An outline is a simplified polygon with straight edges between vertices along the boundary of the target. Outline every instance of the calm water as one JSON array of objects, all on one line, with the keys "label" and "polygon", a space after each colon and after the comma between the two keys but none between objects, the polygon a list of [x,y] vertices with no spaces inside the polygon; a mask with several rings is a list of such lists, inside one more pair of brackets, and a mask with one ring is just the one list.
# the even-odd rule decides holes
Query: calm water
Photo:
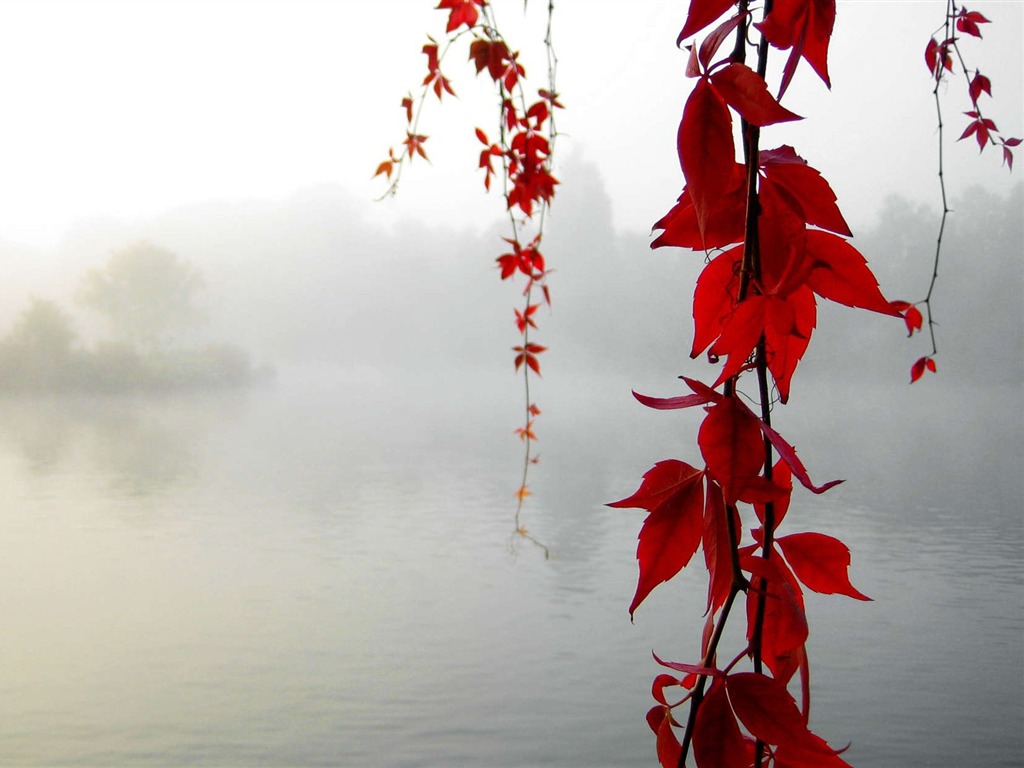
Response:
[{"label": "calm water", "polygon": [[[553,554],[510,536],[516,468],[514,384],[395,382],[364,374],[289,374],[267,389],[240,394],[123,400],[71,399],[0,402],[0,477],[4,490],[0,562],[0,764],[14,766],[653,766],[653,739],[643,719],[655,666],[649,653],[693,661],[705,588],[697,572],[655,592],[630,624],[626,611],[635,583],[635,539],[643,513],[602,506],[633,491],[643,470],[689,442],[693,421],[642,411],[628,397],[628,382],[553,389],[542,395],[541,455],[524,521]],[[876,601],[862,604],[842,597],[810,599],[813,726],[836,744],[853,743],[847,757],[856,767],[1024,765],[1024,611],[1022,607],[1021,412],[1016,392],[996,392],[960,405],[954,416],[896,392],[892,410],[852,391],[843,409],[821,407],[802,435],[789,430],[818,480],[843,472],[851,481],[820,500],[801,495],[787,521],[791,530],[820,530],[842,537],[854,550],[853,581]]]}]

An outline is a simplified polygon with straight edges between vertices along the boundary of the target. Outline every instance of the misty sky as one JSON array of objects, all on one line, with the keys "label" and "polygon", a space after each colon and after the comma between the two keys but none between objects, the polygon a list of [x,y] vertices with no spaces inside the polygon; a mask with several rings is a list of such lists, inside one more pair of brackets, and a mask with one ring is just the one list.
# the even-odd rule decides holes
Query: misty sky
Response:
[{"label": "misty sky", "polygon": [[[313,184],[341,183],[360,199],[370,200],[382,190],[369,176],[404,129],[399,100],[422,77],[425,34],[442,34],[445,17],[427,0],[338,1],[281,0],[4,0],[0,13],[0,238],[45,248],[58,242],[71,223],[86,218],[145,219],[182,204],[220,199],[283,198]],[[791,143],[830,179],[854,227],[877,214],[881,188],[922,201],[935,201],[934,107],[922,54],[929,35],[941,23],[944,1],[896,2],[840,1],[831,57],[832,95],[806,70],[799,74],[785,104],[809,120],[766,130],[765,144]],[[682,75],[685,58],[674,46],[686,3],[663,0],[562,0],[557,3],[554,33],[560,62],[558,87],[569,110],[560,116],[561,152],[599,164],[618,227],[644,231],[671,206],[682,185],[674,150],[676,125],[689,84]],[[381,223],[409,215],[446,225],[487,224],[499,215],[500,201],[483,196],[471,127],[493,121],[492,101],[484,81],[476,82],[461,50],[445,67],[462,99],[431,108],[422,125],[433,163],[407,175],[398,200],[369,208]],[[991,17],[983,43],[969,41],[965,53],[994,82],[992,116],[1006,135],[1021,135],[1022,58],[1018,41],[1024,28],[1024,2],[976,2],[969,5]],[[541,25],[547,3],[531,2],[526,25],[519,0],[497,2],[498,21],[521,47],[528,74],[542,74]],[[948,152],[947,180],[963,187],[979,182],[1001,193],[1013,182],[994,152],[978,160],[976,147],[965,142]],[[963,129],[956,113],[966,108],[960,82],[953,83],[947,109],[951,133]]]}]

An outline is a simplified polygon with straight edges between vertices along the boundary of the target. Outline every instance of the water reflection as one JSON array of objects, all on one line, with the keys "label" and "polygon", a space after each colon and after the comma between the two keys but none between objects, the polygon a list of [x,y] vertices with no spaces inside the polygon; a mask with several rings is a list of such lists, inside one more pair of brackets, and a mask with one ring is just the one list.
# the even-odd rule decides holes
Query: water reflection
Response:
[{"label": "water reflection", "polygon": [[24,396],[0,398],[0,446],[6,452],[21,456],[29,473],[40,479],[81,470],[81,464],[87,465],[90,476],[105,484],[108,492],[117,497],[144,497],[193,484],[199,475],[204,443],[213,431],[240,414],[244,404],[236,394],[166,395],[117,397],[73,395]]},{"label": "water reflection", "polygon": [[[698,644],[706,586],[695,572],[653,592],[631,625],[625,612],[636,583],[635,542],[643,512],[605,508],[604,503],[632,492],[650,463],[675,454],[687,427],[668,417],[642,421],[618,386],[603,388],[546,393],[550,417],[525,524],[553,548],[551,561],[530,546],[508,554],[518,451],[507,422],[465,392],[435,391],[419,382],[414,399],[375,383],[299,377],[240,397],[0,402],[0,470],[11,500],[3,515],[0,597],[8,627],[0,663],[0,751],[12,765],[251,765],[648,766],[653,760],[653,741],[644,720],[654,668],[649,651],[684,660]],[[825,410],[821,425],[796,438],[814,473],[829,478],[828,461],[851,466],[859,476],[822,498],[805,494],[793,505],[787,525],[837,534],[853,549],[852,581],[876,602],[809,596],[816,727],[837,742],[854,741],[849,760],[862,768],[954,762],[995,765],[1020,752],[1021,681],[1010,674],[1022,633],[1020,508],[1001,505],[1017,479],[994,479],[971,461],[943,473],[931,466],[932,450],[872,451],[872,435],[832,431]],[[998,439],[999,404],[973,415]],[[967,451],[985,441],[967,429],[958,442]],[[842,416],[868,424],[873,417],[865,405]]]}]

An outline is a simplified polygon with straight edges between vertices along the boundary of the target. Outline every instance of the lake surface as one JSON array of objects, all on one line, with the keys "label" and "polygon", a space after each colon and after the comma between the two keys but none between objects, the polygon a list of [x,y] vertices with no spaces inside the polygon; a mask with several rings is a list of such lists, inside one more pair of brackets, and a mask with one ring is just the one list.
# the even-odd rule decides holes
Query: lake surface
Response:
[{"label": "lake surface", "polygon": [[[608,509],[603,503],[629,495],[655,460],[689,458],[696,415],[652,413],[631,401],[628,382],[566,382],[541,389],[540,452],[523,521],[552,554],[511,535],[520,446],[512,435],[518,416],[515,381],[393,379],[374,371],[290,371],[271,386],[248,392],[133,399],[47,398],[0,401],[0,474],[5,496],[0,521],[0,764],[8,766],[654,766],[654,740],[644,720],[656,667],[650,655],[695,662],[705,587],[698,571],[656,590],[630,623],[627,610],[636,582],[635,540],[644,512]],[[1020,391],[997,390],[937,408],[924,389],[866,393],[851,386],[836,397],[798,398],[779,418],[818,482],[843,475],[848,482],[821,498],[799,493],[786,522],[789,531],[817,530],[841,537],[853,550],[852,579],[874,602],[809,595],[813,727],[836,745],[853,742],[846,758],[857,767],[1024,766],[1024,543]]]}]

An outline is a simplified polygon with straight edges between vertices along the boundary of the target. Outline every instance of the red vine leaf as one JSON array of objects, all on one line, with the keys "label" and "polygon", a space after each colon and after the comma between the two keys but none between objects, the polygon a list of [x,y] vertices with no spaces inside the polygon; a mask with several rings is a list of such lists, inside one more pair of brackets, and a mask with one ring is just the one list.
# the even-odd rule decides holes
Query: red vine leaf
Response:
[{"label": "red vine leaf", "polygon": [[740,721],[756,737],[768,743],[777,745],[776,764],[788,768],[840,768],[847,765],[826,742],[808,730],[796,703],[781,682],[757,673],[738,673],[727,676],[726,683],[730,702]]},{"label": "red vine leaf", "polygon": [[843,594],[859,600],[871,600],[867,596],[855,589],[849,581],[848,570],[851,559],[848,547],[838,539],[820,533],[807,532],[778,537],[776,541],[797,578],[810,589],[821,594]]},{"label": "red vine leaf", "polygon": [[703,234],[706,230],[710,214],[719,199],[729,189],[735,158],[735,148],[732,135],[732,116],[725,101],[707,79],[701,78],[687,100],[679,128],[677,145],[680,162],[694,207],[699,231]]},{"label": "red vine leaf", "polygon": [[830,488],[843,482],[842,480],[834,480],[817,487],[811,481],[806,469],[796,454],[795,448],[791,445],[776,431],[758,418],[759,426],[779,454],[780,458],[786,462],[792,473],[803,486],[817,494],[823,493]]},{"label": "red vine leaf", "polygon": [[680,686],[680,680],[668,674],[658,674],[652,682],[652,697],[661,704],[665,706],[669,706],[664,693],[664,687]]},{"label": "red vine leaf", "polygon": [[761,127],[777,123],[803,119],[781,106],[770,94],[764,79],[745,65],[734,62],[714,73],[710,79],[718,93],[749,123]]},{"label": "red vine leaf", "polygon": [[729,674],[725,683],[733,709],[745,727],[757,738],[771,744],[779,745],[800,742],[808,731],[795,701],[782,683],[765,675],[749,672]]},{"label": "red vine leaf", "polygon": [[[731,588],[733,579],[731,550],[738,542],[738,534],[742,530],[739,514],[734,506],[725,506],[721,488],[713,481],[709,480],[703,525],[702,544],[706,566],[709,572],[708,596],[706,610],[712,614],[725,603]],[[730,513],[734,516],[733,528],[737,536],[730,542],[728,517]]]},{"label": "red vine leaf", "polygon": [[734,163],[733,170],[725,190],[717,200],[712,201],[712,207],[708,210],[702,234],[697,218],[696,211],[688,188],[684,188],[675,206],[652,227],[665,231],[651,243],[651,248],[671,246],[701,250],[725,246],[742,240],[744,233],[744,218],[746,202],[745,182],[746,178],[745,167],[742,163]]},{"label": "red vine leaf", "polygon": [[518,346],[512,347],[513,351],[517,353],[515,359],[515,370],[518,371],[523,362],[538,375],[540,375],[540,367],[536,355],[546,351],[546,347],[536,344],[528,343],[524,346]]},{"label": "red vine leaf", "polygon": [[[770,560],[748,554],[741,556],[741,567],[754,575],[747,596],[748,640],[753,641],[753,632],[757,622],[758,604],[763,594],[765,601],[761,640],[763,659],[779,681],[788,683],[799,667],[799,657],[795,652],[805,643],[808,636],[808,628],[801,589],[794,575],[778,556]],[[759,528],[755,533],[760,540]]]},{"label": "red vine leaf", "polygon": [[677,45],[687,38],[697,33],[715,21],[727,12],[730,8],[736,4],[736,0],[692,0],[689,7],[685,23],[677,38]]},{"label": "red vine leaf", "polygon": [[982,37],[978,24],[991,23],[986,17],[979,12],[974,11],[970,11],[962,7],[957,17],[956,26],[957,31],[980,38]]},{"label": "red vine leaf", "polygon": [[1013,154],[1011,148],[1020,145],[1022,140],[1019,138],[1013,138],[1009,139],[1001,140],[1003,152],[1003,161],[1008,167],[1008,168],[1012,173],[1013,161]]},{"label": "red vine leaf", "polygon": [[[772,493],[771,489],[765,488],[759,475],[764,459],[763,443],[759,427],[760,421],[736,397],[728,397],[710,408],[698,431],[698,442],[710,476],[722,487],[725,503],[730,504],[738,500],[762,501],[764,493]],[[774,492],[782,492],[777,487]]]},{"label": "red vine leaf", "polygon": [[717,669],[700,665],[690,664],[668,661],[659,658],[657,654],[652,652],[653,659],[661,666],[678,671],[684,672],[688,675],[700,675],[710,677],[722,676],[722,672]]},{"label": "red vine leaf", "polygon": [[640,532],[637,553],[639,572],[637,589],[629,609],[630,616],[655,587],[675,576],[690,560],[700,544],[704,511],[703,472],[681,461],[667,460],[658,463],[644,475],[640,488],[631,496],[607,505],[618,508],[643,508],[649,512]]},{"label": "red vine leaf", "polygon": [[940,43],[932,37],[926,46],[925,57],[926,64],[935,81],[941,80],[943,70],[952,71],[953,66],[952,57],[950,53],[950,46],[956,41],[952,38],[948,39]]},{"label": "red vine leaf", "polygon": [[807,254],[812,266],[807,282],[811,289],[821,297],[852,307],[861,308],[897,317],[902,316],[881,293],[876,279],[868,267],[865,258],[847,241],[829,233],[811,230],[807,234]]},{"label": "red vine leaf", "polygon": [[477,22],[479,14],[477,7],[484,5],[484,0],[440,0],[439,5],[435,8],[441,10],[446,9],[450,10],[446,32],[451,33],[462,25],[472,28]]},{"label": "red vine leaf", "polygon": [[926,370],[933,372],[937,372],[937,367],[935,361],[930,357],[926,356],[920,358],[912,364],[911,373],[911,383],[918,381],[923,375]]},{"label": "red vine leaf", "polygon": [[733,312],[739,283],[739,270],[743,247],[737,246],[718,255],[705,267],[698,278],[694,294],[693,307],[693,314],[695,326],[691,357],[695,358],[711,345],[722,333],[723,329]]},{"label": "red vine leaf", "polygon": [[794,74],[800,57],[804,58],[829,88],[830,82],[827,66],[828,47],[835,20],[835,0],[776,0],[771,11],[763,22],[755,25],[772,46],[783,50],[791,48],[791,54],[784,68],[779,94],[779,99],[784,94]]},{"label": "red vine leaf", "polygon": [[751,765],[754,757],[752,745],[744,737],[736,720],[736,716],[730,706],[725,684],[715,680],[704,698],[697,713],[693,736],[693,746],[695,762],[702,768],[728,768]]},{"label": "red vine leaf", "polygon": [[908,331],[908,338],[912,336],[915,331],[921,331],[923,324],[923,317],[921,312],[912,304],[908,302],[900,300],[896,300],[891,303],[892,308],[896,311],[902,314]]},{"label": "red vine leaf", "polygon": [[836,196],[826,180],[787,144],[772,150],[765,150],[760,153],[760,162],[767,180],[788,192],[791,199],[807,224],[846,236],[852,234],[836,203]]},{"label": "red vine leaf", "polygon": [[426,160],[429,160],[423,146],[428,137],[423,135],[414,134],[410,132],[403,141],[406,147],[406,151],[407,155],[411,161],[417,153]]},{"label": "red vine leaf", "polygon": [[672,729],[674,723],[669,706],[659,707],[660,712],[650,711],[647,716],[648,722],[655,731],[656,735],[657,754],[661,768],[677,768],[681,752],[681,746]]},{"label": "red vine leaf", "polygon": [[991,87],[991,83],[988,77],[984,76],[980,72],[976,72],[975,76],[971,80],[969,84],[969,94],[972,101],[976,102],[983,92],[992,97]]},{"label": "red vine leaf", "polygon": [[698,68],[691,64],[689,73],[695,68],[697,73],[709,70],[712,59],[725,39],[730,35],[745,17],[745,14],[738,14],[721,24],[701,43],[697,56]]},{"label": "red vine leaf", "polygon": [[[792,480],[792,471],[784,459],[780,458],[772,467],[772,481],[777,485],[785,489],[788,494],[773,503],[773,527],[777,529],[787,514],[791,499],[793,485]],[[766,508],[765,504],[754,504],[755,513],[761,524],[765,525]]]}]

